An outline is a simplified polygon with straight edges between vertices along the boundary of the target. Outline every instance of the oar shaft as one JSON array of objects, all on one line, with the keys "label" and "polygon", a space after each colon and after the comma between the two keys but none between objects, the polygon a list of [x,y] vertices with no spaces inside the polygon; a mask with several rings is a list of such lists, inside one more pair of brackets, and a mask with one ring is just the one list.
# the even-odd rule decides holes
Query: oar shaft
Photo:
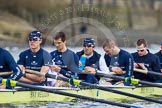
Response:
[{"label": "oar shaft", "polygon": [[[156,100],[149,98],[137,95],[124,92],[110,88],[104,87],[94,84],[92,84],[85,82],[80,81],[80,82],[77,80],[75,80],[77,81],[73,83],[79,83],[81,84],[79,85],[87,86],[91,86],[91,87],[106,91],[109,91],[110,92],[119,94],[132,97],[137,98],[143,100],[149,101],[162,104],[162,101]],[[69,82],[69,79],[64,77],[58,76],[56,77],[55,75],[47,74],[45,75],[48,77],[57,79],[56,78],[59,80],[62,80],[68,82]]]},{"label": "oar shaft", "polygon": [[139,80],[139,83],[142,84],[151,86],[156,87],[162,88],[162,85],[157,83],[150,82]]},{"label": "oar shaft", "polygon": [[14,72],[0,72],[0,76],[10,75]]},{"label": "oar shaft", "polygon": [[149,71],[146,73],[159,76],[162,76],[162,73],[159,72]]},{"label": "oar shaft", "polygon": [[132,97],[137,98],[143,100],[154,102],[162,104],[162,101],[160,101],[149,98],[137,95],[124,92],[117,90],[109,88],[101,87],[103,86],[94,85],[88,84],[90,83],[81,82],[81,85],[88,86],[92,86],[101,90],[108,91],[110,92],[119,94]]}]

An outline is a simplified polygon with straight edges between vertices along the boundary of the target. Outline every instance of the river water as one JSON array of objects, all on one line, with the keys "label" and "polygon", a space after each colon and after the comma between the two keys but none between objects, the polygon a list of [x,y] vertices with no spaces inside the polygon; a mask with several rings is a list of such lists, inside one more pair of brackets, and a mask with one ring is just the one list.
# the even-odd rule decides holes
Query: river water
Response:
[{"label": "river water", "polygon": [[[0,105],[1,108],[120,108],[122,107],[114,106],[110,105],[96,102],[87,101],[83,100],[85,101],[73,102],[50,102],[46,104],[24,104],[16,105],[12,104]],[[134,102],[130,103],[123,103],[126,104],[137,106],[141,108],[162,108],[162,105],[160,104],[153,103],[147,102]]]},{"label": "river water", "polygon": [[[120,108],[118,107],[109,105],[96,102],[92,102],[83,100],[76,102],[51,102],[41,105],[43,104],[37,105],[39,104],[25,104],[15,105],[11,103],[12,104],[8,104],[2,105],[1,103],[0,107],[3,108],[100,108],[104,107],[105,108]],[[133,105],[131,104],[145,108],[162,108],[162,105],[154,103],[149,103],[151,102],[142,101],[144,102],[138,102],[126,103],[124,104],[128,104]],[[18,56],[20,52],[28,48],[26,47],[27,48],[23,48],[19,49],[18,47],[14,47],[12,48],[6,47],[6,49],[8,49],[14,57],[16,61],[18,60]],[[160,46],[158,45],[151,45],[150,47],[150,51],[153,53],[157,52],[158,50],[159,52]],[[71,49],[75,52],[79,51],[83,48],[79,47],[68,47]],[[100,53],[102,55],[104,55],[104,52],[102,48],[101,47],[97,47],[99,48],[96,48],[96,51]],[[136,51],[136,48],[121,48],[124,49],[130,52],[131,53]],[[43,48],[50,52],[56,49],[54,48],[56,47],[45,47]]]}]

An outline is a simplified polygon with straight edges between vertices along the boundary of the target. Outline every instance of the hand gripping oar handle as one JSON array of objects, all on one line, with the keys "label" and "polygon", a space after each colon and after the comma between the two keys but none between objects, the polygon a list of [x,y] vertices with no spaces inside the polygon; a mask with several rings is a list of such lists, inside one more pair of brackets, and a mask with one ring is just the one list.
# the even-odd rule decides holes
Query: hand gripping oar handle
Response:
[{"label": "hand gripping oar handle", "polygon": [[[38,86],[28,84],[16,81],[11,80],[9,81],[12,86],[19,86],[23,87],[37,90],[46,92],[51,93],[53,93],[61,95],[73,97],[87,100],[98,102],[108,104],[122,107],[131,108],[139,108],[141,107],[129,105],[128,104],[118,103],[102,99],[99,99],[85,96],[74,94],[66,92],[60,91],[61,90],[51,89],[45,88]],[[6,83],[6,79],[4,79],[0,78],[0,83],[6,84],[4,83]]]}]

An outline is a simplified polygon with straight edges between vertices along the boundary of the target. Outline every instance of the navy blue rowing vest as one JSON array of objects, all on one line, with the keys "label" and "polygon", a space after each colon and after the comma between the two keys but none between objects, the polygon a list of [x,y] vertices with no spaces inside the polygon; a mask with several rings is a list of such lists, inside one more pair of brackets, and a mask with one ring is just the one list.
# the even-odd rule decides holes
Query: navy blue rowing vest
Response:
[{"label": "navy blue rowing vest", "polygon": [[[95,51],[93,51],[93,56],[88,59],[86,59],[85,67],[86,66],[90,66],[95,68],[100,69],[99,66],[99,60],[101,56],[100,54],[99,54]],[[80,60],[80,58],[84,53],[83,49],[81,52],[77,52],[76,54],[77,54],[79,58]]]}]

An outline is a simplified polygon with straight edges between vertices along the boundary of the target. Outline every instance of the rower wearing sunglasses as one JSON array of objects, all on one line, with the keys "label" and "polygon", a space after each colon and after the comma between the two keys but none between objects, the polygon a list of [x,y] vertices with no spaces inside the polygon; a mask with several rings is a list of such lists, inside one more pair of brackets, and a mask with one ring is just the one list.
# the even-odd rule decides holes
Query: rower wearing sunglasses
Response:
[{"label": "rower wearing sunglasses", "polygon": [[[158,57],[150,52],[148,49],[148,45],[146,40],[144,39],[138,39],[136,43],[137,52],[133,53],[132,53],[134,60],[135,64],[134,62],[134,68],[145,70],[155,71],[156,72],[160,72],[160,62]],[[153,75],[149,75],[148,73],[148,75],[140,73],[134,72],[134,76],[135,78],[147,81],[154,82],[158,82],[160,81],[160,77]]]},{"label": "rower wearing sunglasses", "polygon": [[25,82],[38,85],[42,85],[46,84],[45,81],[46,83],[46,78],[41,76],[36,75],[28,73],[26,73],[26,69],[34,70],[36,71],[40,71],[42,73],[47,73],[49,69],[48,63],[49,64],[51,60],[51,56],[50,55],[47,51],[42,48],[41,47],[42,40],[42,36],[41,32],[37,31],[31,31],[33,32],[29,33],[28,39],[29,45],[29,49],[28,49],[24,51],[19,54],[19,58],[18,62],[17,62],[20,68],[24,73],[24,77],[29,80],[26,80]]}]

